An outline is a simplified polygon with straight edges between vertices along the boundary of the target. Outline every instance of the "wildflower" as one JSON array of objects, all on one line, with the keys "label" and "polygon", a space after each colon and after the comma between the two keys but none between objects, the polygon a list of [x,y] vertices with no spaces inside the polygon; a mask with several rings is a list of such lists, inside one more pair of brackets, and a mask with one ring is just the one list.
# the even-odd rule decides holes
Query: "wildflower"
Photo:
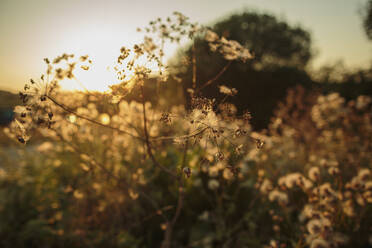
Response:
[{"label": "wildflower", "polygon": [[219,151],[219,152],[216,153],[215,156],[217,160],[217,161],[221,161],[224,160],[225,157],[223,153]]},{"label": "wildflower", "polygon": [[219,172],[219,167],[217,166],[210,166],[208,172],[209,172],[209,176],[212,177],[217,177]]},{"label": "wildflower", "polygon": [[260,139],[256,139],[256,145],[257,149],[261,149],[263,147],[265,142],[264,141]]},{"label": "wildflower", "polygon": [[61,166],[62,165],[62,161],[57,159],[58,160],[54,160],[53,164],[54,168],[55,166],[56,168]]},{"label": "wildflower", "polygon": [[75,190],[73,194],[76,199],[82,199],[84,196],[84,194],[78,190]]},{"label": "wildflower", "polygon": [[328,172],[329,174],[334,176],[339,174],[340,171],[339,171],[338,167],[330,167],[328,170]]},{"label": "wildflower", "polygon": [[306,226],[309,233],[312,234],[316,234],[321,232],[322,230],[322,222],[318,219],[313,219],[309,221]]},{"label": "wildflower", "polygon": [[37,147],[37,150],[40,152],[46,152],[50,151],[53,147],[53,144],[50,142],[45,142],[43,143]]},{"label": "wildflower", "polygon": [[131,189],[129,189],[128,192],[129,192],[129,196],[134,200],[136,200],[138,198],[139,194],[135,192]]},{"label": "wildflower", "polygon": [[363,193],[363,197],[368,203],[372,203],[372,191],[367,191]]},{"label": "wildflower", "polygon": [[248,49],[243,49],[241,53],[240,54],[240,58],[244,64],[248,59],[252,59],[254,56],[250,53]]},{"label": "wildflower", "polygon": [[278,248],[279,246],[277,241],[273,240],[271,240],[270,243],[269,247],[272,248]]},{"label": "wildflower", "polygon": [[188,167],[184,167],[183,170],[183,172],[188,179],[191,175],[191,169]]},{"label": "wildflower", "polygon": [[362,95],[360,97],[359,95],[356,101],[356,106],[355,106],[358,110],[362,110],[363,109],[371,103],[372,101],[371,97]]},{"label": "wildflower", "polygon": [[318,238],[316,239],[315,239],[311,242],[310,247],[311,248],[326,248],[330,247],[328,243],[328,242],[323,239],[319,238]]},{"label": "wildflower", "polygon": [[361,194],[357,193],[355,198],[357,203],[359,204],[357,205],[364,206],[365,205],[365,201]]},{"label": "wildflower", "polygon": [[365,168],[361,169],[358,173],[358,177],[359,177],[361,181],[366,181],[370,175],[371,174],[369,169],[368,168]]},{"label": "wildflower", "polygon": [[313,181],[317,181],[319,179],[320,175],[320,171],[318,167],[311,167],[308,172],[308,174],[309,178]]},{"label": "wildflower", "polygon": [[259,169],[257,175],[258,173],[258,177],[263,177],[265,174],[265,170],[261,169]]},{"label": "wildflower", "polygon": [[296,185],[298,185],[303,176],[299,173],[292,173],[280,178],[279,179],[278,184],[282,186],[284,185],[285,186],[288,188],[291,188],[295,186]]},{"label": "wildflower", "polygon": [[166,124],[171,124],[172,120],[170,114],[168,113],[162,113],[162,115],[160,119],[160,121],[161,121]]},{"label": "wildflower", "polygon": [[311,215],[313,211],[313,209],[312,205],[308,204],[306,204],[299,215],[299,219],[302,223],[303,222],[308,218],[312,217]]},{"label": "wildflower", "polygon": [[352,200],[348,200],[344,202],[343,203],[342,205],[343,211],[347,216],[351,217],[355,215],[353,204]]},{"label": "wildflower", "polygon": [[356,177],[353,177],[351,181],[348,183],[347,183],[345,187],[348,189],[351,189],[358,190],[363,187],[364,183],[359,176],[354,176]]},{"label": "wildflower", "polygon": [[280,226],[278,225],[273,225],[273,229],[275,232],[279,232],[280,230]]},{"label": "wildflower", "polygon": [[233,173],[232,169],[228,168],[225,168],[223,171],[223,175],[224,179],[229,180],[233,178],[234,177],[234,173]]},{"label": "wildflower", "polygon": [[305,189],[309,189],[313,187],[313,183],[311,181],[304,177],[300,177],[297,183],[299,186]]},{"label": "wildflower", "polygon": [[286,193],[276,190],[274,190],[269,193],[269,200],[273,202],[273,201],[277,201],[279,204],[286,205],[288,202],[288,195]]},{"label": "wildflower", "polygon": [[80,163],[80,167],[85,171],[89,171],[91,169],[84,163]]},{"label": "wildflower", "polygon": [[208,181],[208,188],[212,190],[214,190],[218,188],[219,187],[219,183],[216,179],[212,179]]},{"label": "wildflower", "polygon": [[372,191],[372,181],[367,181],[365,184],[365,190],[369,190]]},{"label": "wildflower", "polygon": [[260,190],[261,193],[264,194],[268,194],[273,188],[273,186],[270,180],[265,178],[261,185]]},{"label": "wildflower", "polygon": [[161,230],[165,231],[167,228],[167,223],[162,223],[160,226]]},{"label": "wildflower", "polygon": [[219,86],[219,89],[220,93],[230,96],[233,96],[237,94],[237,90],[234,88],[230,88],[224,85],[220,85],[222,86]]},{"label": "wildflower", "polygon": [[219,38],[219,36],[214,32],[210,30],[207,30],[205,36],[205,40],[209,42],[216,42]]}]

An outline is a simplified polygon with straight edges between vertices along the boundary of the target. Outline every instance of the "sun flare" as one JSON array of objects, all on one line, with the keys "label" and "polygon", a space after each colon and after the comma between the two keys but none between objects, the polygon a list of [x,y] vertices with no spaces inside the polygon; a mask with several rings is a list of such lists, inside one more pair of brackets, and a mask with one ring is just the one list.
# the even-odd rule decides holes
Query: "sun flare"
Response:
[{"label": "sun flare", "polygon": [[[118,84],[122,82],[118,77],[117,73],[114,68],[117,66],[115,63],[110,63],[106,60],[97,58],[95,60],[93,57],[93,63],[87,67],[82,66],[78,67],[74,70],[74,78],[70,79],[64,79],[59,82],[62,89],[65,90],[92,91],[105,92],[110,91],[110,86],[113,85]],[[157,63],[153,61],[148,61],[145,57],[141,57],[135,60],[134,67],[139,66],[145,67],[151,70],[152,74],[158,72],[159,70]],[[125,70],[125,81],[131,81],[135,74],[133,70]],[[126,67],[125,63],[123,66]]]},{"label": "sun flare", "polygon": [[115,84],[119,83],[115,73],[111,67],[106,65],[98,64],[92,64],[87,71],[81,68],[77,68],[74,72],[75,78],[71,79],[65,79],[60,82],[62,89],[67,90],[95,91],[104,92],[109,90],[109,86]]}]

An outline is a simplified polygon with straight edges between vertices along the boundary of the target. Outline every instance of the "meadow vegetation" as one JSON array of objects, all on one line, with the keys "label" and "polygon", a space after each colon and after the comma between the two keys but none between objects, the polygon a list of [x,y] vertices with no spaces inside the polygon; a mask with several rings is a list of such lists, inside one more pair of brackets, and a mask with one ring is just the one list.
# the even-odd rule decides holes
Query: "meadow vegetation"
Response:
[{"label": "meadow vegetation", "polygon": [[[366,247],[372,244],[372,175],[371,171],[372,151],[372,98],[361,94],[352,99],[345,99],[340,94],[306,90],[302,87],[291,88],[283,102],[277,106],[268,126],[260,131],[254,131],[250,123],[253,114],[239,109],[231,102],[241,91],[220,82],[224,69],[206,80],[198,78],[199,59],[195,50],[196,40],[206,42],[208,48],[228,63],[243,66],[254,59],[254,52],[237,41],[228,39],[209,28],[193,23],[181,13],[176,12],[171,17],[154,21],[138,31],[144,32],[144,41],[132,48],[122,47],[117,59],[116,71],[121,84],[111,86],[111,92],[63,92],[58,85],[61,80],[75,78],[75,70],[89,70],[92,62],[89,57],[64,54],[52,60],[45,59],[46,71],[39,79],[32,79],[19,94],[23,104],[15,107],[15,120],[3,130],[15,143],[8,148],[0,150],[0,243],[2,247],[270,247]],[[164,62],[164,46],[178,42],[190,41],[190,52],[183,53],[182,62],[190,71],[189,77],[182,77]],[[186,106],[171,99],[175,88],[182,92],[183,85],[189,85],[185,91],[189,100]],[[217,88],[219,98],[207,98],[202,94],[205,87]],[[32,142],[33,135],[43,136],[37,142]]]}]

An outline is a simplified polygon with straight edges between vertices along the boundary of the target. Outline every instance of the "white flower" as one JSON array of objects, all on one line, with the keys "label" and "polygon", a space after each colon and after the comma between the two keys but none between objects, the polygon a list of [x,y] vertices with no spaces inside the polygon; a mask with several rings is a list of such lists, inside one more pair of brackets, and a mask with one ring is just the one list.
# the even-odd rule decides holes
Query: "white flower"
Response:
[{"label": "white flower", "polygon": [[265,178],[262,184],[261,183],[260,192],[263,194],[268,194],[273,188],[272,184],[270,180]]},{"label": "white flower", "polygon": [[218,188],[219,187],[219,183],[218,180],[214,179],[212,179],[208,181],[208,188],[212,190],[214,190]]},{"label": "white flower", "polygon": [[351,217],[355,215],[353,204],[352,200],[348,200],[344,202],[343,203],[343,210],[346,215]]},{"label": "white flower", "polygon": [[234,88],[230,88],[224,85],[220,85],[222,86],[219,86],[219,89],[220,93],[227,95],[232,96],[237,94],[237,90]]},{"label": "white flower", "polygon": [[321,232],[322,230],[322,224],[321,220],[317,219],[313,219],[309,221],[306,226],[309,233],[312,234],[316,234]]},{"label": "white flower", "polygon": [[214,32],[210,30],[207,30],[206,32],[205,39],[206,41],[211,42],[216,42],[219,38],[219,36]]},{"label": "white flower", "polygon": [[280,204],[284,204],[284,205],[288,203],[288,197],[286,193],[276,190],[274,190],[270,192],[269,196],[269,200],[272,201],[276,201]]},{"label": "white flower", "polygon": [[313,167],[309,169],[308,174],[309,178],[313,181],[317,181],[315,180],[319,179],[320,173],[320,171],[318,167]]},{"label": "white flower", "polygon": [[243,49],[241,53],[240,52],[240,57],[243,62],[245,62],[249,59],[252,59],[253,57],[253,56],[249,51],[248,49]]},{"label": "white flower", "polygon": [[366,107],[366,106],[372,102],[372,99],[370,97],[362,95],[358,96],[358,97],[356,101],[356,105],[355,105],[357,109],[361,110]]},{"label": "white flower", "polygon": [[29,112],[25,106],[18,106],[20,105],[16,106],[15,107],[13,111],[15,113],[21,114],[24,113]]},{"label": "white flower", "polygon": [[361,169],[358,173],[358,177],[359,177],[361,181],[366,181],[370,175],[370,170],[368,168],[365,168]]},{"label": "white flower", "polygon": [[53,148],[53,144],[52,143],[47,141],[47,142],[42,143],[42,144],[37,147],[37,151],[42,152],[46,152],[52,149]]}]

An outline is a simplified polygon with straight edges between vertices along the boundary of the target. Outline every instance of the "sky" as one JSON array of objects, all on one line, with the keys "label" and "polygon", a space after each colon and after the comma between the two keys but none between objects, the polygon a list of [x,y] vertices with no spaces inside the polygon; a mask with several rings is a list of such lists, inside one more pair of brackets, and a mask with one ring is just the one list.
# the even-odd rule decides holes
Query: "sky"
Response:
[{"label": "sky", "polygon": [[65,52],[80,55],[89,54],[93,59],[96,72],[101,72],[85,80],[97,80],[92,85],[99,84],[98,81],[109,81],[114,77],[113,73],[103,69],[113,62],[118,55],[120,47],[124,45],[130,46],[141,40],[142,35],[136,31],[136,27],[143,27],[158,17],[168,17],[173,11],[178,11],[189,17],[193,21],[203,24],[212,24],[236,12],[241,12],[245,10],[255,10],[260,12],[273,14],[279,18],[288,22],[292,25],[298,25],[310,31],[313,41],[313,48],[318,52],[312,63],[312,67],[317,68],[328,63],[333,63],[342,59],[345,65],[351,67],[366,67],[371,65],[372,59],[372,42],[368,41],[363,31],[360,13],[367,0],[188,0],[58,0],[0,0],[0,89],[18,91],[31,78],[39,77],[45,70],[44,57],[53,58]]}]

